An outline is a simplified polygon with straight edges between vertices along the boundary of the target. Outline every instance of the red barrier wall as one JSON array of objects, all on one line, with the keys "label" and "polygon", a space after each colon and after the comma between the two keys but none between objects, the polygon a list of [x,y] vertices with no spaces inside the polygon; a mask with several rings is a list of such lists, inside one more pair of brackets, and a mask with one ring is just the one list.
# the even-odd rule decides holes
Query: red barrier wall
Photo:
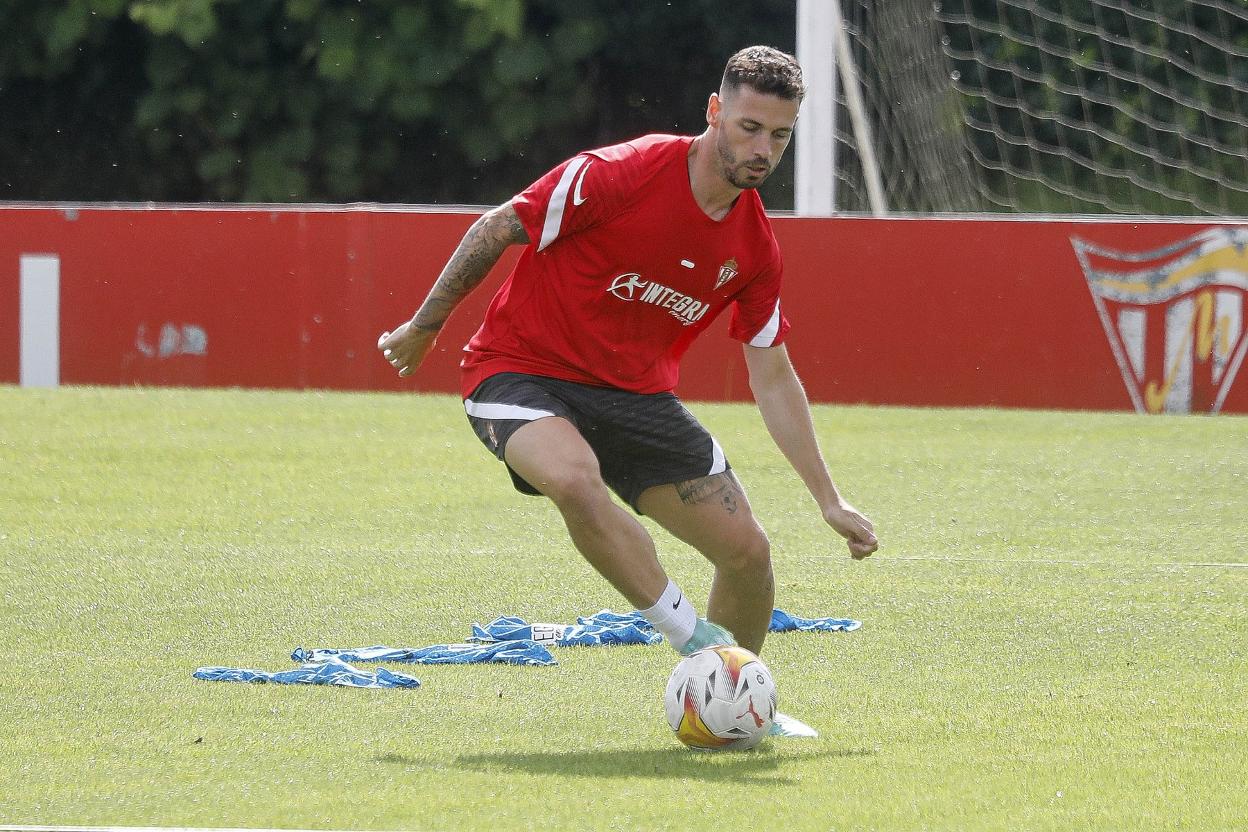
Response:
[{"label": "red barrier wall", "polygon": [[[1248,381],[1234,378],[1242,361],[1248,289],[1248,226],[1211,223],[778,217],[773,221],[787,262],[783,305],[794,326],[789,347],[813,401],[911,405],[980,406],[1129,410],[1175,405],[1175,390],[1187,384],[1190,410],[1248,413]],[[511,253],[453,318],[430,359],[414,379],[400,381],[374,351],[377,335],[411,314],[476,213],[376,208],[141,208],[0,206],[0,384],[19,380],[18,278],[21,254],[56,254],[61,260],[61,383],[128,384],[456,391],[458,355],[517,253]],[[722,319],[689,351],[678,391],[688,399],[748,399],[744,362]],[[1120,253],[1078,252],[1075,239]]]}]

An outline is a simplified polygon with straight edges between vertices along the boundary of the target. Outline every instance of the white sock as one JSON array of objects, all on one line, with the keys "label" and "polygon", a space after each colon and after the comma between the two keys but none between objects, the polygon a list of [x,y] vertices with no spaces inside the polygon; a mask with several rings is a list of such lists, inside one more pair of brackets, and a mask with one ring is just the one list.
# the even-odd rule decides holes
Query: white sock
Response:
[{"label": "white sock", "polygon": [[696,620],[696,613],[692,601],[685,596],[677,585],[669,579],[668,584],[656,603],[651,607],[640,612],[668,641],[672,646],[678,649],[687,643],[694,631]]}]

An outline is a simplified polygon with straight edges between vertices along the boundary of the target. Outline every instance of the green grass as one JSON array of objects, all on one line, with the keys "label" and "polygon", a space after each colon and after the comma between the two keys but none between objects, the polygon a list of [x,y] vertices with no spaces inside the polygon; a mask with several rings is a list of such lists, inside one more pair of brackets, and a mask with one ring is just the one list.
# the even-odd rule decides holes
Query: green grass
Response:
[{"label": "green grass", "polygon": [[[865,623],[857,633],[772,635],[764,652],[779,682],[782,708],[822,730],[819,741],[768,742],[755,753],[698,756],[677,746],[662,719],[661,692],[675,655],[665,648],[560,649],[558,668],[402,667],[425,682],[416,692],[235,685],[194,681],[191,671],[209,663],[285,670],[294,646],[418,645],[462,640],[471,624],[508,612],[550,622],[625,604],[574,553],[548,503],[513,493],[501,468],[471,434],[455,399],[433,396],[112,389],[0,390],[0,823],[364,829],[1009,829],[1239,829],[1248,815],[1248,512],[1248,418],[817,407],[815,417],[832,469],[847,496],[874,519],[884,547],[873,559],[856,564],[821,521],[749,406],[693,405],[727,450],[773,540],[779,606],[799,614],[857,617]],[[664,563],[687,591],[704,600],[710,577],[702,559],[657,532]]]}]

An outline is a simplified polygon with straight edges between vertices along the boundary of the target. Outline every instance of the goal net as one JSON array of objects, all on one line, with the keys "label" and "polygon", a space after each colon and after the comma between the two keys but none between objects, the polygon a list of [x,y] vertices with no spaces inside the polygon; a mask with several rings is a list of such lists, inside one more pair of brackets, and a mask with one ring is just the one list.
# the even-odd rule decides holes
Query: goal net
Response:
[{"label": "goal net", "polygon": [[[843,17],[864,105],[890,212],[978,211],[1248,216],[1248,1],[1235,0],[843,0]],[[838,211],[867,210],[860,142],[845,111],[843,89],[836,119]]]}]

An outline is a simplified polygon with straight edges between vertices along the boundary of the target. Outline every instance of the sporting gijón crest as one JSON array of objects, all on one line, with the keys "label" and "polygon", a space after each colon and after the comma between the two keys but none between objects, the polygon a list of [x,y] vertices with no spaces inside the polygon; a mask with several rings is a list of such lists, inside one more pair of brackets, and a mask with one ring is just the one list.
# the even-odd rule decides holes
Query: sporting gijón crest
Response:
[{"label": "sporting gij\u00f3n crest", "polygon": [[716,283],[714,289],[717,290],[736,277],[739,273],[738,264],[735,258],[730,258],[720,267]]},{"label": "sporting gij\u00f3n crest", "polygon": [[1091,295],[1133,403],[1139,413],[1218,413],[1231,389],[1248,349],[1244,312],[1248,302],[1248,229],[1216,226],[1162,248],[1138,252],[1115,251],[1075,237],[1071,241],[1085,273]]}]

